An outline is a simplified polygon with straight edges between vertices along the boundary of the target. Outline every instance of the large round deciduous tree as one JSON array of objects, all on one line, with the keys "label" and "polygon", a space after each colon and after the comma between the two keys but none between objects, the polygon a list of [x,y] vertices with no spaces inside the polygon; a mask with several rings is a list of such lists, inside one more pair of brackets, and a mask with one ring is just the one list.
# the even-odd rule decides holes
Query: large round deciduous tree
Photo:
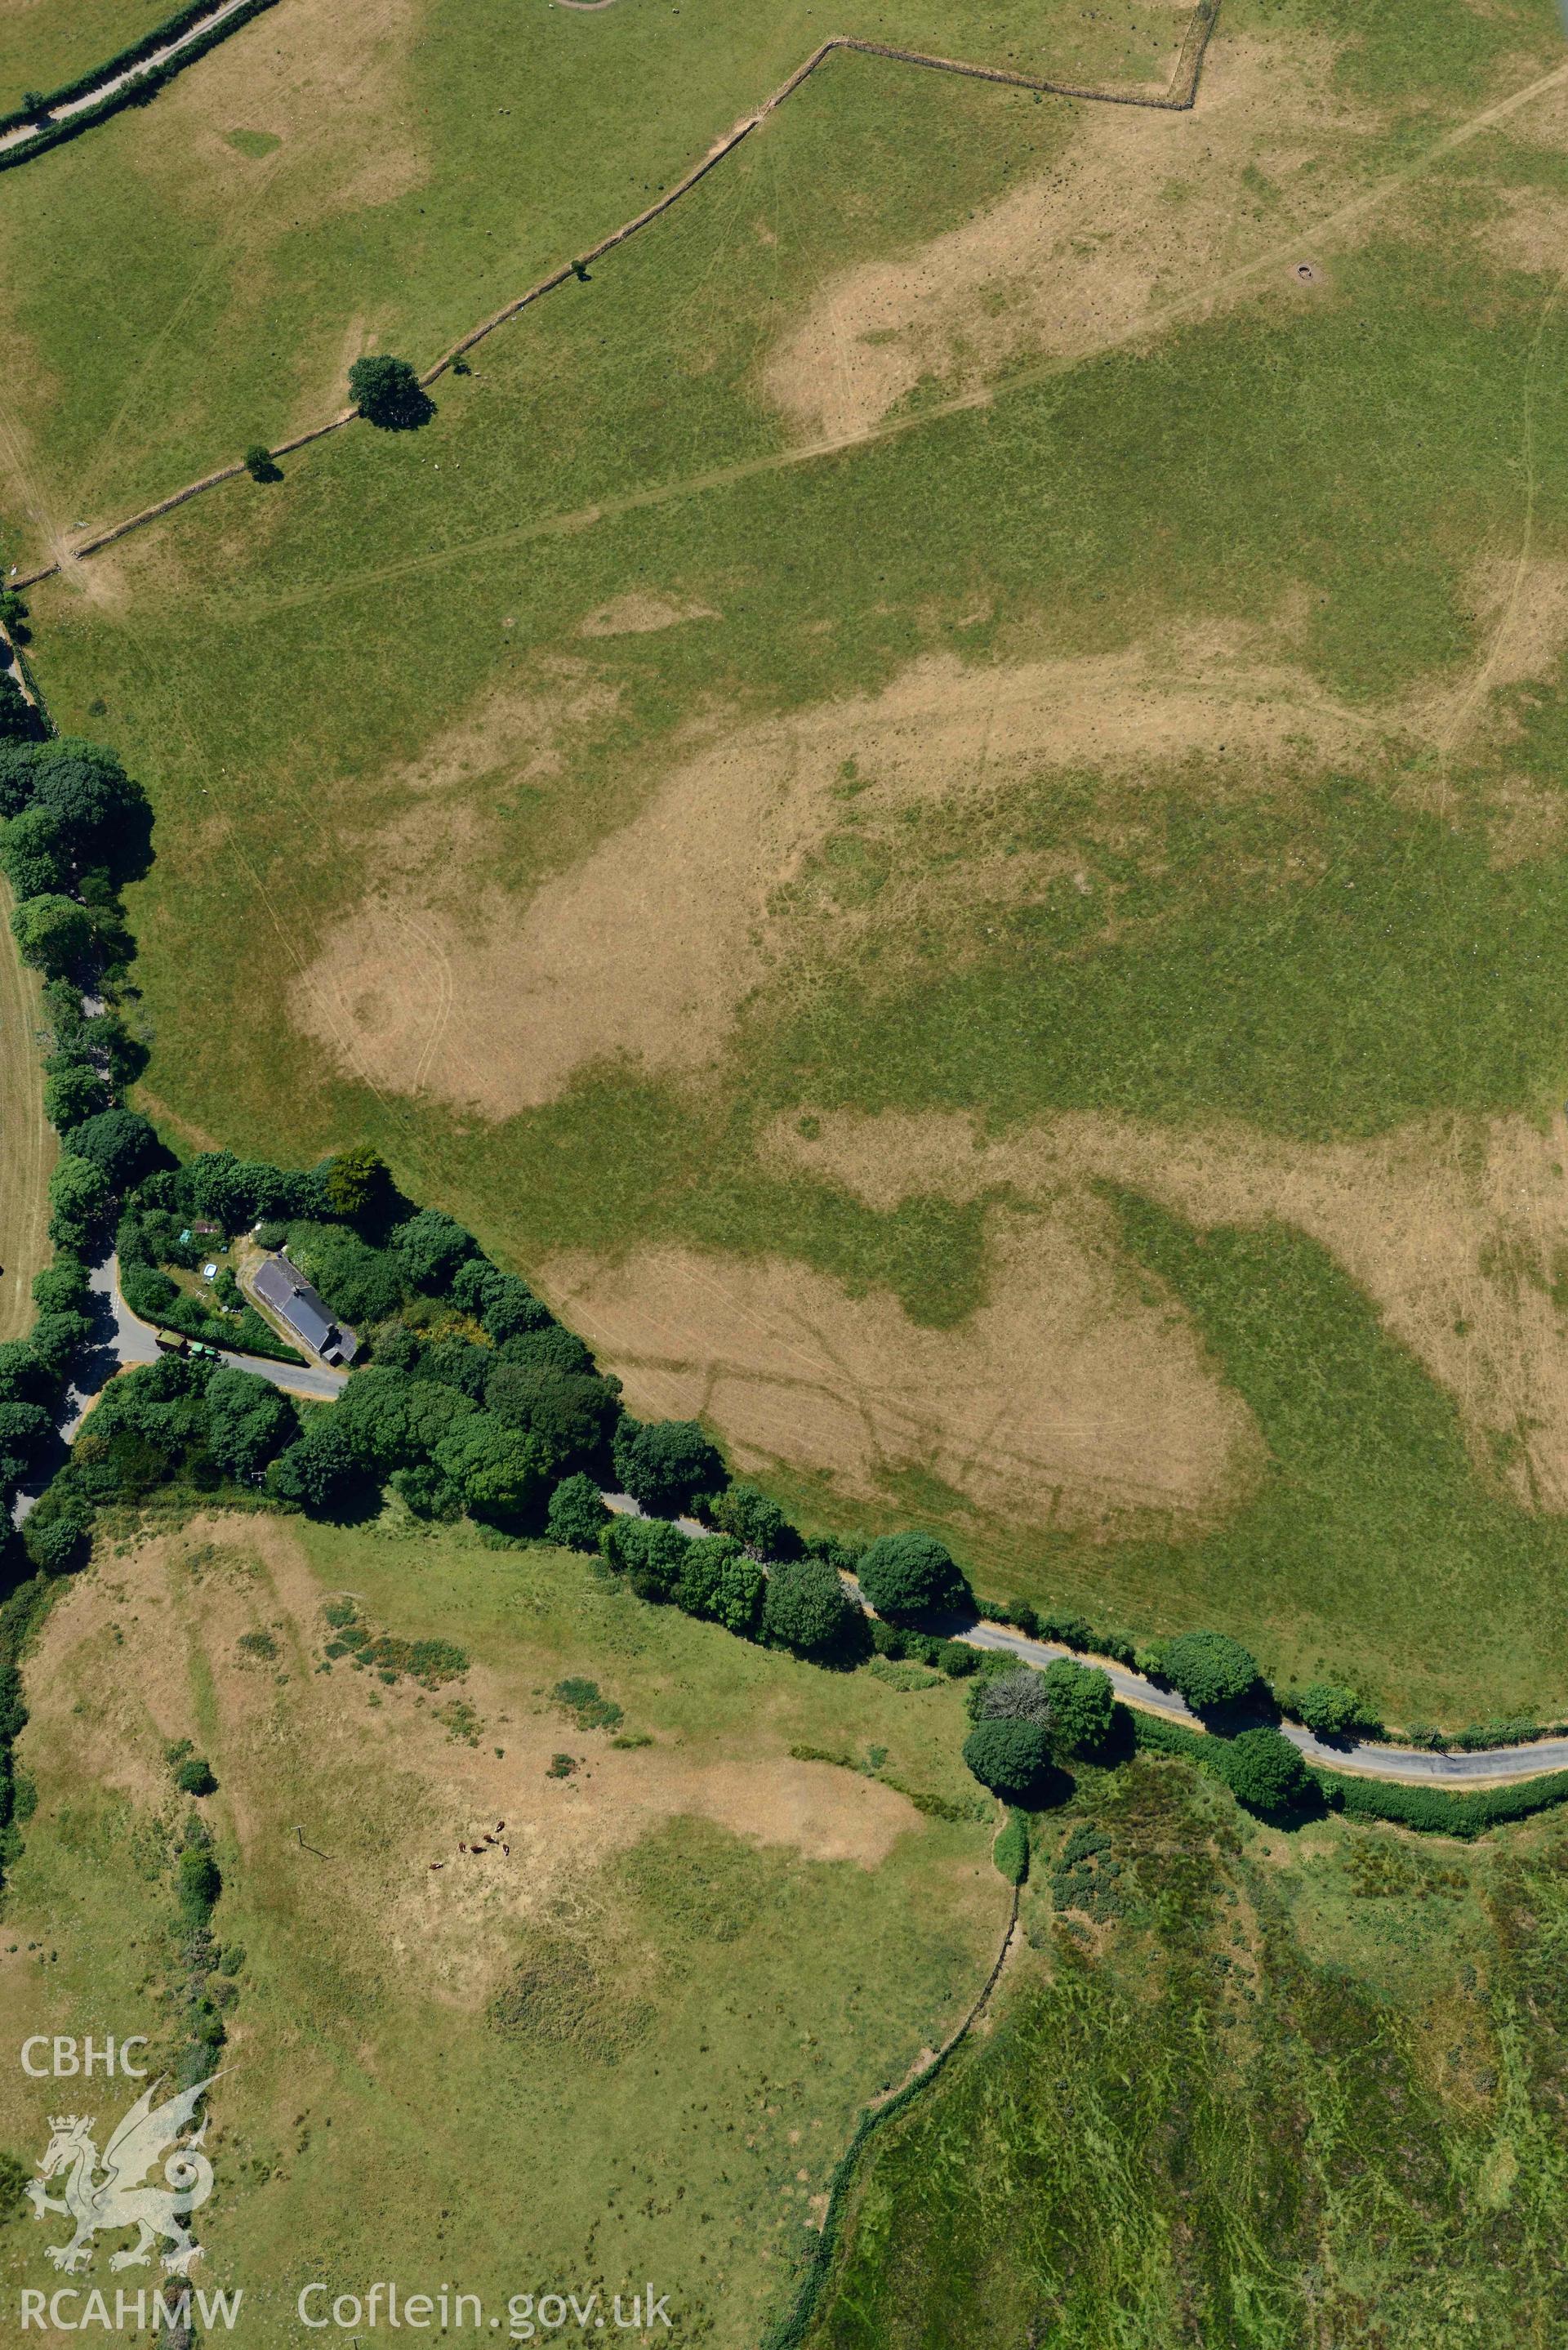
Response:
[{"label": "large round deciduous tree", "polygon": [[1053,1765],[1050,1733],[1043,1724],[1021,1719],[981,1721],[965,1740],[962,1752],[965,1763],[982,1784],[1007,1802],[1023,1804],[1037,1798],[1049,1780]]},{"label": "large round deciduous tree", "polygon": [[384,353],[361,357],[351,364],[348,379],[350,396],[361,417],[385,430],[408,430],[424,422],[434,410],[410,362]]},{"label": "large round deciduous tree", "polygon": [[1200,1711],[1234,1703],[1246,1697],[1259,1682],[1259,1667],[1249,1650],[1230,1636],[1212,1631],[1195,1631],[1177,1636],[1164,1644],[1161,1667],[1165,1676],[1193,1707]]},{"label": "large round deciduous tree", "polygon": [[973,1605],[967,1581],[944,1544],[934,1536],[914,1531],[879,1537],[868,1544],[859,1559],[857,1572],[862,1593],[881,1617],[895,1623],[912,1621],[935,1613],[949,1613]]},{"label": "large round deciduous tree", "polygon": [[777,1565],[769,1576],[763,1599],[762,1625],[763,1638],[804,1657],[819,1659],[833,1652],[844,1640],[853,1621],[854,1607],[836,1573],[824,1561],[808,1558]]},{"label": "large round deciduous tree", "polygon": [[133,1186],[156,1165],[164,1153],[155,1128],[143,1114],[121,1107],[99,1112],[79,1123],[70,1136],[71,1153],[99,1167],[113,1190],[119,1192]]},{"label": "large round deciduous tree", "polygon": [[1064,1752],[1086,1752],[1103,1745],[1112,1728],[1114,1699],[1110,1679],[1104,1670],[1064,1659],[1054,1660],[1044,1670],[1044,1682],[1052,1711],[1056,1743]]},{"label": "large round deciduous tree", "polygon": [[1250,1809],[1270,1817],[1297,1810],[1312,1790],[1313,1783],[1305,1762],[1296,1747],[1275,1728],[1264,1726],[1245,1731],[1220,1748],[1225,1776],[1238,1800]]},{"label": "large round deciduous tree", "polygon": [[24,961],[52,978],[67,977],[86,962],[94,942],[94,928],[87,909],[67,896],[51,893],[27,899],[14,909],[10,925]]},{"label": "large round deciduous tree", "polygon": [[663,1421],[641,1425],[623,1419],[615,1439],[613,1450],[614,1467],[626,1490],[647,1512],[668,1516],[689,1508],[695,1496],[723,1485],[725,1473],[722,1456],[696,1422]]}]

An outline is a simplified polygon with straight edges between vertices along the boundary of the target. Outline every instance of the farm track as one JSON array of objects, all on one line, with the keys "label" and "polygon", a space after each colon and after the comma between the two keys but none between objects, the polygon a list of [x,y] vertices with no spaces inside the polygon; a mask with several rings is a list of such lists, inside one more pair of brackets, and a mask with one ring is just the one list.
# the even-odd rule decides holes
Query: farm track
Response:
[{"label": "farm track", "polygon": [[[1169,87],[1163,94],[1134,94],[1075,85],[842,36],[826,38],[753,112],[744,117],[653,204],[622,224],[589,249],[561,265],[465,334],[419,379],[427,390],[477,344],[662,216],[698,185],[797,91],[830,56],[842,50],[1073,100],[1163,112],[1189,111],[1195,105],[1207,50],[1221,0],[1198,0],[1183,37]],[[62,550],[56,560],[13,578],[12,586],[25,588],[68,569],[70,564],[114,543],[245,472],[238,461],[209,473],[151,504]],[[357,421],[358,411],[348,406],[323,423],[277,444],[268,452],[275,459],[291,454]],[[609,5],[609,0],[587,0],[591,6]]]}]

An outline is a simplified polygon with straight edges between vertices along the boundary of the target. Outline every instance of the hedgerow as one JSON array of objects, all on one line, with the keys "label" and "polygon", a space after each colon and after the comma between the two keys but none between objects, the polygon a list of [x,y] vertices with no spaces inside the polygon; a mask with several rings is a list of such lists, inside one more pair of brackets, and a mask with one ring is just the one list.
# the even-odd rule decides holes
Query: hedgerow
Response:
[{"label": "hedgerow", "polygon": [[[1501,1787],[1455,1794],[1438,1788],[1375,1780],[1313,1766],[1310,1773],[1328,1806],[1352,1820],[1382,1821],[1422,1833],[1439,1834],[1470,1840],[1494,1828],[1568,1803],[1568,1772],[1545,1774]],[[1223,1739],[1190,1731],[1175,1723],[1129,1710],[1133,1732],[1139,1749],[1188,1760],[1228,1783]]]},{"label": "hedgerow", "polygon": [[1456,1794],[1434,1788],[1371,1780],[1317,1770],[1314,1773],[1329,1804],[1351,1820],[1383,1821],[1422,1833],[1441,1834],[1470,1841],[1494,1828],[1568,1803],[1568,1771],[1546,1774],[1504,1786]]}]

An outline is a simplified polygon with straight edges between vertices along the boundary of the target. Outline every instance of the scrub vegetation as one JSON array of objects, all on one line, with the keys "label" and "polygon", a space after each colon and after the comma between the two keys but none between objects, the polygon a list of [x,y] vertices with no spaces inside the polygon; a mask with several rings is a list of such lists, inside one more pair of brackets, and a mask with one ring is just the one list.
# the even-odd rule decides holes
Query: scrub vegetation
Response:
[{"label": "scrub vegetation", "polygon": [[843,2350],[896,2350],[954,2340],[981,2319],[998,2343],[1233,2344],[1255,2350],[1309,2338],[1389,2339],[1436,2350],[1480,2327],[1512,2340],[1551,2335],[1564,2315],[1554,2256],[1568,2170],[1557,2096],[1565,2017],[1550,1953],[1568,1885],[1568,1843],[1557,1823],[1513,1833],[1503,1847],[1416,1847],[1389,1831],[1324,1823],[1291,1839],[1230,1812],[1178,1764],[1145,1761],[1101,1784],[1084,1779],[1071,1813],[1051,1823],[1023,1896],[1026,1948],[997,2029],[960,2054],[933,2088],[875,2139],[848,2208],[846,2242],[808,2341]]}]

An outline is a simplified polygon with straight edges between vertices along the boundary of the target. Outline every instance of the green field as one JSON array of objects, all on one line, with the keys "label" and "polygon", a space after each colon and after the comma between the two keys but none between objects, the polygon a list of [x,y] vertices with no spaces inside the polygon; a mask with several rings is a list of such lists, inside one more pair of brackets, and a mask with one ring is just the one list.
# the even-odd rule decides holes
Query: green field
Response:
[{"label": "green field", "polygon": [[[1006,1892],[988,1860],[990,1807],[958,1763],[958,1693],[801,1668],[640,1605],[566,1555],[377,1527],[357,1534],[231,1518],[114,1551],[60,1597],[27,1672],[31,1719],[18,1757],[37,1801],[6,1890],[0,2000],[8,2032],[146,2031],[151,2066],[174,2071],[191,2028],[172,1846],[192,1805],[176,1794],[164,1744],[192,1739],[220,1782],[202,1804],[225,1885],[213,1918],[225,2024],[202,2282],[244,2287],[245,2339],[296,2343],[299,2286],[402,2275],[405,2293],[451,2281],[500,2306],[511,2292],[668,2285],[686,2338],[749,2346],[784,2293],[810,2211],[860,2106],[954,2026],[986,1975],[1006,1918]],[[458,1644],[471,1669],[431,1688],[328,1660],[321,1602],[347,1588],[378,1633]],[[10,2068],[0,2099],[0,2144],[32,2168],[60,2095]],[[567,1675],[586,1676],[622,1710],[620,1752],[549,1695]],[[42,2274],[43,2231],[26,2212],[0,2231],[7,2297]],[[788,1757],[793,1743],[877,1757],[884,1778]],[[921,1814],[885,1777],[972,1814],[957,1826]],[[510,1853],[458,1849],[503,1821]],[[547,1776],[552,1751],[576,1758],[575,1777]]]},{"label": "green field", "polygon": [[[879,2137],[850,2204],[846,2246],[809,2342],[819,2350],[938,2350],[983,2320],[992,2341],[1146,2350],[1184,2344],[1280,2350],[1313,2338],[1443,2350],[1473,2339],[1551,2342],[1565,2319],[1557,2259],[1568,2159],[1554,2086],[1563,2064],[1563,2006],[1550,1952],[1563,1916],[1568,1846],[1552,1831],[1481,1856],[1329,1826],[1293,1840],[1245,1826],[1170,1765],[1145,1765],[1043,1838],[1024,1909],[1037,1951],[1016,1975],[1005,2020]],[[1105,1840],[1087,1866],[1098,1914],[1053,1909],[1051,1865],[1080,1824]]]},{"label": "green field", "polygon": [[[1477,14],[1454,0],[1372,27],[1251,5],[1227,11],[1190,118],[1090,109],[848,57],[830,63],[671,214],[483,346],[419,432],[353,429],[288,463],[282,485],[240,481],[38,590],[38,671],[58,723],[114,742],[158,811],[158,863],[131,896],[146,1010],[156,1035],[145,1098],[174,1138],[301,1160],[359,1137],[524,1267],[627,1380],[635,1409],[703,1412],[815,1524],[939,1523],[988,1588],[1068,1598],[1138,1632],[1210,1616],[1284,1672],[1355,1667],[1394,1717],[1563,1704],[1562,929],[1565,312],[1552,228],[1565,189],[1554,86],[1491,122],[1495,107],[1562,65],[1548,7]],[[214,230],[205,254],[187,175],[213,192],[212,145],[171,158],[176,108],[217,109],[213,59],[135,120],[18,175],[17,229],[92,249],[78,205],[148,181],[119,324],[35,274],[21,324],[39,357],[36,406],[23,417],[36,513],[83,522],[280,429],[319,360],[319,407],[340,383],[347,255],[376,333],[422,359],[547,260],[584,245],[755,98],[811,43],[804,20],[770,20],[750,47],[657,19],[669,106],[558,168],[575,105],[607,121],[653,71],[654,18],[631,0],[600,18],[545,12],[526,78],[545,200],[468,268],[514,186],[486,142],[522,135],[503,111],[474,118],[472,148],[441,130],[479,68],[457,33],[412,52],[428,90],[433,176],[275,238],[286,172],[257,194],[242,260]],[[1129,1246],[1101,1187],[1120,1181],[1189,1231],[1289,1227],[1235,1255],[1222,1295]],[[1389,1150],[1424,1188],[1405,1255],[1379,1232]],[[1154,69],[1102,25],[1071,68],[1138,78]],[[968,53],[983,28],[907,21],[898,36]],[[1350,1360],[1372,1416],[1323,1408]],[[1259,1318],[1291,1333],[1260,1369]]]},{"label": "green field", "polygon": [[317,0],[285,0],[183,74],[149,109],[132,109],[12,177],[0,214],[7,333],[16,354],[9,533],[36,546],[56,529],[115,515],[230,458],[258,436],[273,442],[335,411],[348,359],[369,346],[408,351],[421,366],[530,283],[633,214],[795,69],[829,29],[1075,78],[1138,84],[1168,77],[1187,12],[1144,2],[1112,19],[1058,5],[1042,13],[1005,0],[959,16],[942,0],[912,0],[894,16],[879,0],[857,0],[828,24],[798,0],[782,7],[721,0],[680,9],[631,0],[597,16],[500,0],[379,0],[348,16]]}]

